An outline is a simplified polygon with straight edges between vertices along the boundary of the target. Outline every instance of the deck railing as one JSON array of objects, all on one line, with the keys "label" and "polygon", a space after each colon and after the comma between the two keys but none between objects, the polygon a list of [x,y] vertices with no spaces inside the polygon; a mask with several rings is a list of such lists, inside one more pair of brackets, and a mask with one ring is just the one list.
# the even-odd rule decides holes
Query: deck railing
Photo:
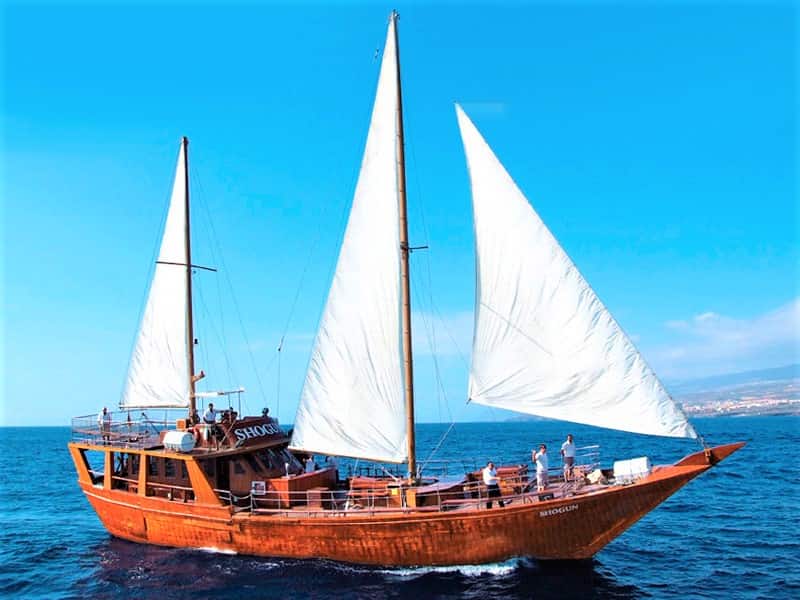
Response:
[{"label": "deck railing", "polygon": [[[110,445],[140,449],[158,445],[162,431],[174,430],[176,426],[176,418],[170,418],[168,411],[164,411],[163,418],[154,418],[143,412],[131,411],[121,411],[113,412],[109,411],[103,418],[98,414],[73,417],[71,425],[71,438],[73,442],[79,442],[97,445]],[[182,409],[181,414],[186,414]]]},{"label": "deck railing", "polygon": [[[479,469],[478,463],[474,461],[437,459],[435,460],[428,460],[419,466],[418,477],[446,477],[456,474],[461,474]],[[359,464],[346,466],[347,474],[366,477],[383,477],[388,476],[402,479],[406,477],[405,465],[400,465],[376,463]]]},{"label": "deck railing", "polygon": [[[421,512],[438,512],[470,508],[478,510],[487,510],[489,500],[497,507],[501,501],[505,504],[538,502],[548,498],[537,492],[531,490],[531,481],[535,490],[535,479],[516,477],[501,478],[500,485],[505,492],[499,497],[489,498],[486,486],[480,481],[453,482],[451,489],[434,488],[430,491],[421,493],[425,488],[411,488],[401,483],[380,487],[349,489],[331,489],[321,488],[297,492],[266,490],[252,490],[248,496],[235,496],[218,489],[221,494],[227,494],[225,503],[243,510],[243,502],[249,502],[249,511],[255,514],[275,514],[309,516],[330,516],[346,514],[369,514]],[[410,489],[415,489],[418,502],[423,494],[426,498],[422,505],[408,506],[405,495]],[[560,494],[557,484],[549,487],[551,494]]]}]

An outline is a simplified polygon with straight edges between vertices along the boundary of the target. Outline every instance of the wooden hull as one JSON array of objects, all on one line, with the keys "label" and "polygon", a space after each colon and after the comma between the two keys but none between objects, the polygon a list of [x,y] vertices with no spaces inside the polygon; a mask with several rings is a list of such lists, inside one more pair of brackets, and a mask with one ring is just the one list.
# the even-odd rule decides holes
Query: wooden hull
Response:
[{"label": "wooden hull", "polygon": [[478,564],[505,560],[518,555],[540,559],[585,559],[592,556],[689,481],[744,445],[732,444],[713,448],[710,462],[702,452],[687,457],[675,465],[657,468],[651,475],[631,485],[609,487],[597,492],[549,501],[517,501],[504,508],[442,512],[421,512],[382,514],[349,514],[342,516],[287,517],[283,514],[266,515],[243,512],[232,514],[228,508],[178,503],[161,498],[143,497],[116,490],[109,490],[83,482],[81,486],[110,534],[133,541],[177,547],[208,548],[260,556],[304,558],[325,558],[353,563],[400,566]]}]

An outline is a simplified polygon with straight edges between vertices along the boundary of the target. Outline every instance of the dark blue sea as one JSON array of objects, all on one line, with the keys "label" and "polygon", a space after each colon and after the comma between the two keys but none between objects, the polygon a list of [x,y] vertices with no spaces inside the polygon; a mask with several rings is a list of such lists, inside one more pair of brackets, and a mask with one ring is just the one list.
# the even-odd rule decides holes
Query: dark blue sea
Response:
[{"label": "dark blue sea", "polygon": [[[66,446],[70,434],[68,428],[1,428],[0,436],[0,512],[4,521],[0,535],[0,596],[24,598],[408,598],[800,598],[799,480],[800,416],[698,418],[694,422],[710,445],[742,440],[749,444],[716,468],[699,477],[589,561],[568,564],[540,563],[522,558],[499,564],[445,568],[389,569],[353,566],[325,561],[268,559],[138,545],[109,537],[80,491]],[[570,430],[579,444],[600,443],[604,467],[616,459],[647,455],[655,463],[670,463],[699,448],[693,441],[653,438],[551,422],[456,424],[436,458],[483,463],[489,458],[508,464],[527,460],[533,443],[545,442],[553,449]],[[422,462],[439,440],[446,425],[418,425],[418,454]]]}]

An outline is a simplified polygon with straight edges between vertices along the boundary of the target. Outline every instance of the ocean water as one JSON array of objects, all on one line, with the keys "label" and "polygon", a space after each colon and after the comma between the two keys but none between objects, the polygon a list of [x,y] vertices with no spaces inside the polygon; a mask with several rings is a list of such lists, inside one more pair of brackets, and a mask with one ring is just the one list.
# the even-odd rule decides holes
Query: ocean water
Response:
[{"label": "ocean water", "polygon": [[[78,487],[67,448],[68,428],[0,428],[0,511],[4,522],[0,532],[0,597],[25,598],[351,598],[800,598],[800,538],[798,531],[800,462],[793,452],[800,446],[800,417],[766,417],[721,417],[694,420],[709,445],[744,440],[749,445],[694,481],[604,549],[593,560],[574,563],[540,563],[522,558],[499,564],[445,568],[392,569],[354,566],[327,561],[268,559],[139,545],[112,538],[104,529]],[[531,446],[545,441],[553,451],[569,430],[579,445],[600,443],[602,464],[609,467],[613,460],[648,455],[655,464],[672,462],[699,448],[693,441],[653,438],[551,422],[528,421],[456,425],[435,457],[468,464],[493,460],[510,464],[529,460]],[[418,453],[422,463],[440,439],[446,425],[418,425]]]}]

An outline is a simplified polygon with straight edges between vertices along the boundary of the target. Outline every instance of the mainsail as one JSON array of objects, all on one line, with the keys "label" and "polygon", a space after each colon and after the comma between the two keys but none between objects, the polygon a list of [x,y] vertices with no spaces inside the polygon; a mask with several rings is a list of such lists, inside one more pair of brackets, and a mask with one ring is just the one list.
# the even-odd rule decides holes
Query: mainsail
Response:
[{"label": "mainsail", "polygon": [[697,437],[696,432],[629,339],[576,268],[461,108],[455,107],[468,164],[472,188],[477,265],[476,316],[468,397],[474,402],[550,418],[639,433],[676,437]]},{"label": "mainsail", "polygon": [[188,330],[187,301],[188,269],[185,239],[186,225],[186,210],[185,147],[181,144],[171,198],[158,259],[134,349],[131,358],[125,387],[120,406],[124,408],[179,407],[188,407],[190,403],[189,370],[187,348]]},{"label": "mainsail", "polygon": [[400,256],[396,142],[396,116],[398,108],[395,22],[392,18],[389,27],[363,161],[334,277],[316,338],[295,420],[292,448],[304,451],[400,463],[407,459],[407,437],[402,370],[400,299]]}]

